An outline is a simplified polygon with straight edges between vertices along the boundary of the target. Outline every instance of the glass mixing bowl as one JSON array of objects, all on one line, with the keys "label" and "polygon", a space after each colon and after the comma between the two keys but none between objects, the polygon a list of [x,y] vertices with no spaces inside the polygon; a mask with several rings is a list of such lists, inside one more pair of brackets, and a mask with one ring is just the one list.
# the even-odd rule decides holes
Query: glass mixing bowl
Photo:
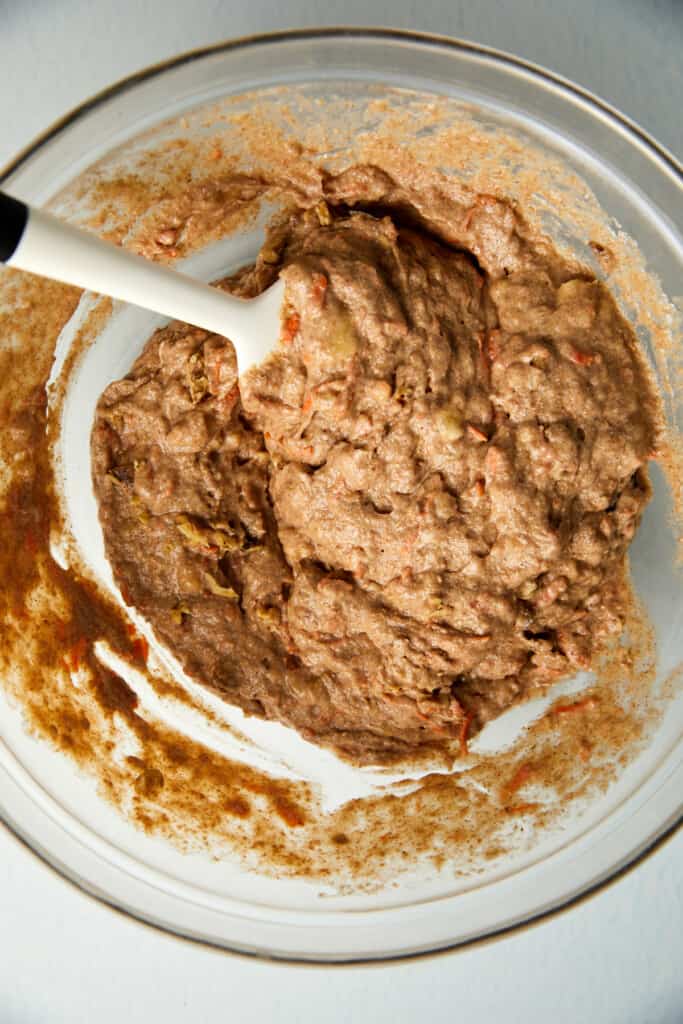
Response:
[{"label": "glass mixing bowl", "polygon": [[[25,733],[17,708],[4,705],[0,717],[0,814],[10,828],[53,867],[89,893],[136,918],[182,936],[234,950],[290,959],[330,961],[385,959],[458,946],[533,921],[591,892],[638,860],[676,827],[681,815],[681,701],[672,698],[648,744],[608,790],[557,835],[511,863],[460,882],[415,880],[400,888],[322,898],[314,885],[255,876],[236,866],[180,853],[161,841],[138,833],[111,809],[65,759]],[[459,41],[387,31],[344,29],[294,32],[227,42],[150,68],[93,98],[31,145],[0,176],[3,187],[35,205],[48,204],[78,219],[78,204],[62,202],[71,184],[97,162],[120,161],[186,132],[201,134],[227,98],[233,110],[278,98],[312,128],[330,119],[334,101],[343,96],[358,123],[346,126],[347,136],[379,126],[385,111],[435,99],[492,137],[501,130],[518,141],[521,174],[527,149],[544,152],[580,177],[605,211],[606,223],[635,239],[648,271],[673,300],[683,277],[683,241],[680,233],[683,193],[681,166],[644,132],[609,107],[568,82],[507,55]],[[683,657],[683,594],[675,563],[676,538],[670,514],[671,497],[663,474],[655,473],[655,494],[632,550],[632,574],[658,634],[658,678],[668,677]],[[107,380],[126,370],[135,351],[129,342],[92,361],[71,407],[74,437],[92,412],[94,398]],[[254,240],[244,239],[193,257],[195,271],[211,279],[253,250]],[[88,484],[87,453],[75,453],[65,484],[76,520]],[[577,237],[543,199],[542,175],[538,185],[540,214],[559,243],[577,250]],[[681,346],[656,359],[645,330],[641,335],[657,375],[675,379]],[[673,430],[681,426],[681,392],[675,388],[665,393],[666,414]],[[152,323],[131,312],[126,337],[142,340]],[[430,131],[415,118],[413,132]],[[676,331],[674,311],[668,329]]]}]

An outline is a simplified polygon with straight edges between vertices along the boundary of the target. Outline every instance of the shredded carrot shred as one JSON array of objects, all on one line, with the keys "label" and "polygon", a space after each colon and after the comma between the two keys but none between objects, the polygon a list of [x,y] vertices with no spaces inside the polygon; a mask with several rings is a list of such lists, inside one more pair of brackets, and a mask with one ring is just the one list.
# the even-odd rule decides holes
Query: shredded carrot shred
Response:
[{"label": "shredded carrot shred", "polygon": [[476,335],[476,340],[479,352],[479,360],[483,377],[487,380],[489,379],[491,370],[485,331],[479,331]]},{"label": "shredded carrot shred", "polygon": [[528,764],[522,764],[505,788],[507,794],[511,794],[515,792],[523,786],[533,774],[533,768]]},{"label": "shredded carrot shred", "polygon": [[127,631],[132,641],[131,645],[134,655],[143,662],[146,662],[149,652],[149,645],[147,639],[138,634],[136,629],[132,624],[128,624]]},{"label": "shredded carrot shred", "polygon": [[461,230],[467,231],[470,227],[472,219],[476,211],[476,207],[472,205],[466,212],[461,223]]},{"label": "shredded carrot shred", "polygon": [[87,650],[87,641],[85,637],[81,637],[70,649],[64,657],[63,661],[66,667],[72,671],[76,671],[82,663]]},{"label": "shredded carrot shred", "polygon": [[149,645],[147,641],[144,637],[140,637],[133,641],[133,648],[134,654],[142,661],[146,663],[149,652]]},{"label": "shredded carrot shred", "polygon": [[593,698],[584,698],[586,699],[574,703],[557,705],[551,709],[552,713],[558,715],[572,713],[574,713],[585,710],[590,710],[597,706],[597,701]]},{"label": "shredded carrot shred", "polygon": [[236,383],[224,395],[220,396],[217,400],[224,414],[228,415],[235,404],[239,396],[239,387]]},{"label": "shredded carrot shred", "polygon": [[473,424],[468,422],[466,428],[471,437],[475,440],[481,442],[485,442],[489,440],[487,434]]},{"label": "shredded carrot shred", "polygon": [[522,814],[534,811],[539,807],[539,803],[520,803],[506,808],[507,812],[511,814]]},{"label": "shredded carrot shred", "polygon": [[300,317],[298,313],[291,313],[286,319],[284,323],[281,337],[284,344],[291,344],[291,343],[298,332],[300,325]]},{"label": "shredded carrot shred", "polygon": [[596,361],[597,357],[594,353],[589,353],[576,348],[572,348],[569,353],[570,360],[576,364],[582,366],[589,366]]},{"label": "shredded carrot shred", "polygon": [[319,305],[323,305],[328,285],[328,279],[323,273],[314,273],[312,277],[312,297]]}]

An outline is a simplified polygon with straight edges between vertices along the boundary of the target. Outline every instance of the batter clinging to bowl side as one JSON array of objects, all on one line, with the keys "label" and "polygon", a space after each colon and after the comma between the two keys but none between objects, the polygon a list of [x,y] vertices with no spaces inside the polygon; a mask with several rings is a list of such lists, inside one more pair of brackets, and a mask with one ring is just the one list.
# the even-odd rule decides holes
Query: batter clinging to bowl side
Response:
[{"label": "batter clinging to bowl side", "polygon": [[188,672],[249,712],[278,720],[360,761],[372,762],[425,747],[448,747],[527,694],[589,665],[597,641],[620,630],[623,558],[650,492],[644,465],[656,442],[655,406],[634,338],[604,286],[530,233],[512,205],[487,195],[460,202],[434,186],[411,192],[373,168],[357,167],[325,180],[320,201],[293,210],[274,227],[255,265],[225,283],[232,291],[253,296],[283,273],[287,306],[280,343],[270,360],[237,384],[230,342],[178,323],[156,332],[126,379],[110,385],[100,400],[93,437],[94,478],[109,560],[127,601],[139,607]]}]

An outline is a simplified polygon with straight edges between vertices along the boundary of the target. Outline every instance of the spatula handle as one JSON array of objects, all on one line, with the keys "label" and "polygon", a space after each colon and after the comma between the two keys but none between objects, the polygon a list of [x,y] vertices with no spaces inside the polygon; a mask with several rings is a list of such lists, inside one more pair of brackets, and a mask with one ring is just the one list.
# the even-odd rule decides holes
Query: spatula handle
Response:
[{"label": "spatula handle", "polygon": [[0,192],[0,260],[10,266],[118,299],[229,337],[235,347],[240,373],[264,359],[276,342],[279,332],[279,315],[284,286],[281,280],[256,299],[246,300],[231,296],[218,289],[103,240],[93,234],[74,227],[52,215]]}]

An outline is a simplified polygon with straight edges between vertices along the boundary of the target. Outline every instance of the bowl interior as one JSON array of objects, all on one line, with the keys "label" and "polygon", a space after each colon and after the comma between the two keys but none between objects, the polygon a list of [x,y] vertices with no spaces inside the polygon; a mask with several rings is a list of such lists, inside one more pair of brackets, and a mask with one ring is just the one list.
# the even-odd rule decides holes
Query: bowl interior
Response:
[{"label": "bowl interior", "polygon": [[[670,430],[677,434],[681,425],[679,313],[666,297],[675,294],[683,267],[683,245],[672,220],[683,190],[665,157],[588,99],[506,58],[441,42],[372,34],[334,35],[298,35],[228,47],[155,73],[97,103],[18,165],[5,184],[17,194],[83,224],[104,211],[102,183],[133,177],[157,188],[167,181],[180,146],[196,155],[188,173],[199,181],[207,172],[206,155],[219,139],[222,157],[246,169],[275,170],[278,161],[270,134],[286,145],[301,143],[331,171],[363,159],[421,159],[479,189],[511,194],[562,249],[601,271],[587,242],[608,237],[622,255],[621,270],[609,278],[623,311],[635,325],[662,394]],[[467,865],[421,863],[370,888],[264,876],[236,861],[180,851],[158,838],[139,832],[100,798],[95,785],[60,755],[26,734],[18,708],[4,708],[0,728],[0,768],[8,785],[0,809],[10,823],[61,870],[130,912],[183,934],[238,949],[312,959],[349,959],[397,955],[468,941],[546,912],[600,882],[654,840],[679,815],[681,700],[668,701],[646,745],[599,798],[570,808],[559,827],[538,835],[522,827],[504,859]],[[97,398],[108,383],[124,374],[161,318],[117,305],[71,373],[60,422],[59,467],[68,526],[86,568],[106,588],[112,587],[90,481],[89,434]],[[222,732],[158,698],[138,680],[134,684],[148,710],[192,732],[208,746],[278,775],[310,779],[320,788],[328,808],[395,782],[400,773],[354,769],[276,724],[254,721],[215,701],[212,708],[232,730]],[[656,632],[658,690],[673,676],[683,655],[683,602],[672,489],[665,473],[654,468],[654,495],[631,551],[632,580]],[[271,207],[245,227],[188,255],[182,269],[209,281],[254,258]],[[505,716],[477,738],[480,751],[503,749],[548,705],[551,696]],[[98,301],[86,295],[59,339],[54,381]],[[108,204],[107,229],[123,224],[133,235],[156,210],[153,203],[134,220]],[[587,682],[577,678],[560,691],[572,693]]]}]

